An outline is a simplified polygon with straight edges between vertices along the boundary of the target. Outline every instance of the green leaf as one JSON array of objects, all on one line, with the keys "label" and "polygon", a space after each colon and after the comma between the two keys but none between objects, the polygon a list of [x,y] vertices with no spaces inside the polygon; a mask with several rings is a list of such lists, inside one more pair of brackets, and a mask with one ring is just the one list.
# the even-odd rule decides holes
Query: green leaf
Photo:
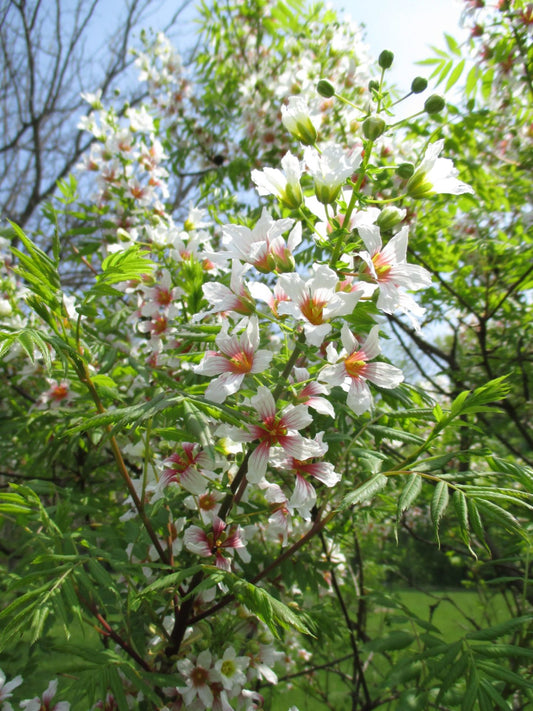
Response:
[{"label": "green leaf", "polygon": [[453,66],[453,60],[449,60],[449,61],[445,63],[440,72],[437,72],[438,76],[437,82],[437,86],[444,81],[444,80],[449,73]]},{"label": "green leaf", "polygon": [[461,706],[461,711],[471,711],[474,707],[478,693],[479,683],[479,678],[475,667],[471,667],[470,672],[467,678],[465,692],[462,699]]},{"label": "green leaf", "polygon": [[294,629],[303,634],[315,636],[313,629],[314,626],[306,615],[289,607],[263,589],[258,587],[247,581],[239,578],[234,574],[224,571],[224,578],[235,597],[240,603],[247,607],[249,611],[255,615],[265,623],[276,637],[281,638],[280,629]]},{"label": "green leaf", "polygon": [[452,36],[447,33],[443,33],[448,47],[451,52],[457,56],[461,56],[461,51],[458,43]]},{"label": "green leaf", "polygon": [[23,497],[15,493],[5,492],[0,492],[0,512],[18,514],[28,514],[36,510],[31,507]]},{"label": "green leaf", "polygon": [[150,274],[153,270],[155,265],[151,260],[145,258],[149,251],[141,249],[138,245],[133,245],[126,250],[110,254],[102,263],[102,268],[103,272],[97,278],[97,283],[109,285],[138,278],[144,275]]},{"label": "green leaf", "polygon": [[[453,503],[460,524],[461,532],[465,544],[469,545],[469,527],[468,510],[467,499],[464,493],[460,490],[456,489],[453,494]],[[473,552],[471,548],[471,552]]]},{"label": "green leaf", "polygon": [[478,669],[484,671],[489,676],[496,680],[502,681],[516,689],[533,690],[533,683],[503,666],[503,665],[479,660],[477,664]]},{"label": "green leaf", "polygon": [[474,631],[466,634],[466,639],[473,640],[478,640],[493,641],[505,635],[510,634],[515,630],[522,627],[527,628],[527,625],[533,621],[533,614],[526,615],[514,618],[485,629]]},{"label": "green leaf", "polygon": [[410,507],[413,502],[418,496],[422,487],[422,478],[416,473],[409,476],[407,483],[404,487],[402,492],[399,498],[397,512],[397,518],[399,518],[404,511]]},{"label": "green leaf", "polygon": [[465,65],[465,59],[462,59],[455,67],[450,75],[446,84],[445,91],[449,91],[458,81],[464,69]]},{"label": "green leaf", "polygon": [[[486,694],[492,701],[495,706],[490,706],[491,711],[497,707],[505,711],[512,711],[512,708],[496,689],[485,678],[481,677],[480,680],[480,690],[483,690]],[[480,705],[481,708],[481,702]]]},{"label": "green leaf", "polygon": [[197,573],[204,569],[202,565],[198,565],[161,577],[141,590],[138,594],[138,598],[142,598],[157,590],[166,589],[170,589],[178,587],[185,580],[192,577]]},{"label": "green leaf", "polygon": [[440,547],[439,528],[439,523],[448,505],[449,499],[448,484],[444,481],[439,481],[435,487],[435,488],[431,504],[431,516],[433,524],[435,537]]},{"label": "green leaf", "polygon": [[466,95],[471,96],[475,94],[476,88],[480,75],[480,71],[478,65],[473,65],[468,73],[466,80],[465,87]]},{"label": "green leaf", "polygon": [[365,649],[377,652],[386,652],[404,649],[413,643],[416,639],[415,635],[406,631],[396,630],[383,637],[378,637],[369,642],[365,643]]},{"label": "green leaf", "polygon": [[341,503],[339,507],[339,512],[356,504],[368,502],[370,500],[380,491],[386,486],[388,479],[383,473],[377,473],[369,480],[368,480],[357,489],[346,496]]}]

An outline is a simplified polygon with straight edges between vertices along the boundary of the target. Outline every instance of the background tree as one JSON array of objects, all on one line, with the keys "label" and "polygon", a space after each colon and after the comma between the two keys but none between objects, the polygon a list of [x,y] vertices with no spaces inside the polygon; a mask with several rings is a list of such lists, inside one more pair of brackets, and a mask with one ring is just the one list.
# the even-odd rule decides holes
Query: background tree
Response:
[{"label": "background tree", "polygon": [[[128,80],[128,71],[134,62],[130,50],[135,37],[148,22],[152,14],[165,5],[151,0],[134,0],[124,4],[118,15],[111,14],[102,1],[46,3],[4,0],[0,9],[0,40],[2,73],[0,88],[0,115],[2,123],[2,142],[0,146],[0,213],[2,221],[9,219],[24,227],[40,223],[39,212],[44,202],[56,193],[58,181],[66,178],[94,140],[78,127],[79,116],[87,111],[81,94],[100,90],[102,100],[107,101],[116,89],[122,91],[129,105],[134,106],[146,97],[146,89]],[[188,5],[187,1],[174,8],[166,26],[176,28]]]}]

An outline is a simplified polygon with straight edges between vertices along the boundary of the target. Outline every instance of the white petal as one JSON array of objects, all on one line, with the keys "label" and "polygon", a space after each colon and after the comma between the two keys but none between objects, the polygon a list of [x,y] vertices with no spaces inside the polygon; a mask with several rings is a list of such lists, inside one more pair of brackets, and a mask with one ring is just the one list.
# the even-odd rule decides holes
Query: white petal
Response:
[{"label": "white petal", "polygon": [[282,423],[289,429],[293,429],[298,430],[303,428],[310,424],[313,419],[305,405],[298,405],[293,407],[289,407],[282,415]]},{"label": "white petal", "polygon": [[205,392],[206,399],[219,404],[225,401],[228,396],[236,393],[239,389],[244,378],[244,374],[238,373],[225,372],[209,384]]},{"label": "white petal", "polygon": [[370,381],[380,387],[389,389],[394,388],[404,380],[403,372],[398,368],[390,364],[379,362],[368,364],[365,373],[365,377]]},{"label": "white petal", "polygon": [[362,414],[366,411],[370,409],[372,401],[370,390],[366,382],[359,380],[352,380],[352,382],[348,392],[347,401],[348,406],[358,415]]},{"label": "white petal", "polygon": [[256,448],[249,457],[248,464],[247,478],[249,482],[257,484],[264,478],[267,468],[269,457],[270,446],[266,443],[262,442]]},{"label": "white petal", "polygon": [[261,419],[265,419],[272,416],[276,413],[275,403],[272,394],[268,388],[264,386],[260,386],[256,395],[251,398],[251,403]]}]

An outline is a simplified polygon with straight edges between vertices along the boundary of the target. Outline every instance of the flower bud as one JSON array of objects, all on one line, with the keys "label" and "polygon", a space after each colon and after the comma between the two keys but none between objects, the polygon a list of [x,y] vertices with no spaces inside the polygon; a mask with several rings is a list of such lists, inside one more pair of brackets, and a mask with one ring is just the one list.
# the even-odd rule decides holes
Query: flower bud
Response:
[{"label": "flower bud", "polygon": [[381,136],[385,131],[387,127],[385,121],[381,118],[377,116],[371,116],[364,120],[362,127],[363,131],[363,135],[370,140],[375,140]]},{"label": "flower bud", "polygon": [[423,77],[418,76],[413,79],[411,86],[411,92],[416,94],[421,93],[426,89],[428,85],[428,81]]},{"label": "flower bud", "polygon": [[370,80],[368,86],[368,88],[370,92],[379,90],[379,82],[375,80]]},{"label": "flower bud", "polygon": [[330,98],[334,96],[335,92],[334,86],[327,80],[321,79],[317,85],[317,91],[322,97],[326,98]]},{"label": "flower bud", "polygon": [[434,195],[434,188],[432,182],[428,180],[426,172],[418,170],[414,174],[409,180],[406,187],[407,193],[409,196],[415,199],[420,199]]},{"label": "flower bud", "polygon": [[445,101],[441,96],[434,94],[429,97],[426,101],[424,105],[424,109],[429,115],[440,113],[444,109],[445,105]]},{"label": "flower bud", "polygon": [[388,206],[381,211],[377,219],[376,223],[383,232],[391,229],[405,218],[406,211],[393,206]]},{"label": "flower bud", "polygon": [[409,162],[404,162],[399,164],[396,170],[396,174],[400,177],[406,179],[410,178],[413,175],[415,168],[413,164]]},{"label": "flower bud", "polygon": [[318,136],[316,127],[311,117],[308,106],[303,98],[298,96],[290,97],[288,106],[282,106],[281,110],[282,114],[282,122],[287,130],[305,146],[313,145],[316,141]]},{"label": "flower bud", "polygon": [[393,62],[394,55],[391,51],[387,50],[383,50],[379,55],[378,62],[379,66],[383,69],[389,69]]}]

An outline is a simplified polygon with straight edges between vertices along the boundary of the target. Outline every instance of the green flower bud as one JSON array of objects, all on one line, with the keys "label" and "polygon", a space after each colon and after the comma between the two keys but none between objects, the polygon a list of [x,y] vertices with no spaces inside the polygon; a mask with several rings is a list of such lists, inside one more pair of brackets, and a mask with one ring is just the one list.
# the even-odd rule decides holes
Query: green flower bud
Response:
[{"label": "green flower bud", "polygon": [[434,195],[434,188],[432,183],[427,178],[425,171],[417,171],[410,179],[407,184],[406,189],[409,196],[415,199],[420,199]]},{"label": "green flower bud", "polygon": [[375,80],[370,80],[368,86],[368,88],[370,92],[379,90],[379,82]]},{"label": "green flower bud", "polygon": [[378,62],[379,66],[383,69],[389,69],[393,62],[394,56],[393,52],[388,50],[384,50],[379,54]]},{"label": "green flower bud", "polygon": [[425,102],[424,106],[424,110],[430,115],[440,113],[444,109],[445,105],[445,101],[441,96],[434,94],[429,97]]},{"label": "green flower bud", "polygon": [[399,164],[396,170],[396,174],[400,177],[406,179],[410,178],[414,174],[415,167],[412,163],[408,162],[404,162]]},{"label": "green flower bud", "polygon": [[382,231],[390,230],[404,219],[406,211],[393,206],[388,206],[381,211],[376,223]]},{"label": "green flower bud", "polygon": [[371,116],[364,120],[362,127],[364,137],[371,140],[375,140],[382,135],[385,131],[387,127],[385,121],[381,118],[376,116]]},{"label": "green flower bud", "polygon": [[325,98],[330,98],[334,96],[335,90],[332,84],[328,80],[320,79],[316,87],[319,94]]},{"label": "green flower bud", "polygon": [[290,208],[293,209],[298,209],[303,202],[303,196],[300,184],[299,183],[295,184],[288,184],[281,196],[282,202]]},{"label": "green flower bud", "polygon": [[428,85],[428,81],[423,77],[418,76],[413,79],[411,86],[411,92],[417,94],[422,93],[426,89]]}]

